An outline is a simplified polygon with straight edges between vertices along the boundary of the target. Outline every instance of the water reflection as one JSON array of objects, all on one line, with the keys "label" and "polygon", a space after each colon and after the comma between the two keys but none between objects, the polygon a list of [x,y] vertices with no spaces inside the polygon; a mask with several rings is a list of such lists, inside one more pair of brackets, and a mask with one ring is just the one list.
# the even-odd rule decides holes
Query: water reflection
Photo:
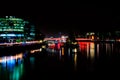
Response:
[{"label": "water reflection", "polygon": [[18,61],[16,60],[24,58],[23,57],[23,53],[18,53],[20,54],[17,54],[13,56],[8,56],[0,57],[0,63],[7,63],[15,61],[14,60]]},{"label": "water reflection", "polygon": [[113,42],[112,44],[108,43],[106,43],[106,54],[110,55],[113,51]]},{"label": "water reflection", "polygon": [[90,53],[89,49],[90,45],[91,44],[87,43],[87,58],[89,58],[89,53]]},{"label": "water reflection", "polygon": [[20,80],[20,79],[24,72],[23,63],[20,64],[14,68],[12,73],[10,73],[10,80]]},{"label": "water reflection", "polygon": [[95,55],[95,44],[94,43],[90,43],[90,55],[89,55],[91,59],[94,59]]},{"label": "water reflection", "polygon": [[[95,69],[100,70],[98,69],[103,69],[102,71],[106,70],[109,67],[110,68],[113,63],[113,65],[115,64],[117,60],[119,60],[120,55],[119,53],[120,49],[118,44],[109,43],[105,43],[85,42],[79,42],[80,46],[79,45],[79,49],[75,48],[72,48],[68,47],[68,48],[62,46],[60,49],[49,48],[45,48],[46,52],[45,50],[44,52],[42,48],[33,49],[29,51],[27,51],[26,56],[22,55],[26,53],[21,53],[11,56],[6,56],[0,57],[0,80],[18,80],[22,78],[21,76],[25,76],[23,75],[25,74],[29,76],[30,75],[34,75],[36,78],[36,75],[37,73],[34,72],[39,72],[52,71],[56,70],[56,72],[60,72],[58,71],[65,72],[75,71],[80,72],[85,71],[89,72],[90,71],[94,71]],[[37,56],[27,56],[28,52],[31,55],[36,55],[36,53],[40,53],[39,55],[37,54]],[[105,65],[108,65],[108,67],[106,67],[104,70]],[[117,56],[118,57],[115,57],[116,53],[118,53]],[[112,66],[112,68],[110,70],[114,68]],[[116,65],[119,64],[118,62]],[[112,53],[112,58],[111,56]],[[79,50],[80,48],[80,52]],[[114,57],[113,55],[114,53]],[[39,75],[38,77],[40,77]],[[46,55],[43,55],[44,54]],[[115,59],[112,59],[113,58]],[[108,60],[109,59],[111,60]]]},{"label": "water reflection", "polygon": [[[104,52],[105,50],[105,53],[109,54],[113,53],[113,43],[101,43],[97,42],[99,43],[95,42],[79,42],[80,47],[79,45],[79,47],[80,53],[77,48],[71,48],[69,47],[65,48],[67,47],[62,47],[58,50],[57,50],[53,48],[48,48],[46,49],[47,53],[47,54],[51,54],[51,53],[53,54],[51,55],[49,55],[48,56],[53,58],[56,57],[58,57],[59,62],[63,63],[61,64],[65,66],[66,64],[70,66],[71,66],[71,63],[73,67],[74,65],[74,70],[78,70],[80,68],[86,68],[85,70],[87,69],[89,71],[93,71],[94,69],[94,64],[96,61],[97,60],[101,59],[102,57],[106,57],[102,55],[104,54],[105,56]],[[33,61],[33,66],[35,62],[34,63],[34,58]],[[56,55],[54,57],[52,55],[53,55]]]},{"label": "water reflection", "polygon": [[23,53],[18,53],[20,54],[17,54],[13,56],[8,56],[0,57],[0,69],[1,67],[0,72],[0,76],[1,74],[5,77],[2,79],[6,80],[4,79],[11,80],[19,80],[23,73],[23,64],[21,64],[23,56]]},{"label": "water reflection", "polygon": [[61,50],[59,50],[59,60],[61,60]]},{"label": "water reflection", "polygon": [[74,67],[76,71],[77,69],[77,53],[75,51],[74,58]]},{"label": "water reflection", "polygon": [[97,59],[99,56],[99,44],[97,44]]},{"label": "water reflection", "polygon": [[[115,48],[114,45],[116,44],[112,43],[109,43],[105,42],[107,43],[103,43],[95,42],[97,43],[91,42],[79,42],[80,48],[79,46],[81,54],[87,57],[87,59],[88,59],[94,60],[96,56],[97,59],[98,58],[102,57],[106,55],[110,55],[109,56],[114,53],[114,49],[112,48]],[[116,51],[117,50],[118,46],[117,48],[116,46]],[[117,51],[117,52],[118,52],[119,51]],[[115,51],[115,53],[116,53],[116,52]]]},{"label": "water reflection", "polygon": [[68,56],[70,56],[71,52],[70,48],[68,48]]},{"label": "water reflection", "polygon": [[84,54],[85,52],[86,54],[86,50],[87,50],[90,43],[88,42],[79,42],[80,47],[79,47],[81,52]]},{"label": "water reflection", "polygon": [[57,53],[59,51],[54,49],[54,48],[46,48],[46,52],[47,51],[50,53]]},{"label": "water reflection", "polygon": [[42,50],[42,48],[38,49],[30,50],[30,53],[41,52]]},{"label": "water reflection", "polygon": [[61,49],[59,49],[59,60],[64,62],[64,56],[65,52],[64,51],[64,47],[61,47]]},{"label": "water reflection", "polygon": [[[74,68],[74,70],[77,70],[77,59],[78,49],[76,48],[67,48],[61,47],[61,49],[59,51],[59,60],[63,62],[71,63],[73,64]],[[71,62],[69,62],[69,61],[70,61]],[[70,67],[70,66],[69,65],[69,67]]]},{"label": "water reflection", "polygon": [[105,50],[105,53],[109,54],[109,55],[113,53],[113,43],[101,43],[87,42],[79,42],[81,54],[82,54],[87,56],[87,58],[94,59],[96,55],[97,58],[99,58],[99,57]]},{"label": "water reflection", "polygon": [[35,63],[35,57],[31,57],[29,58],[30,60],[30,66],[33,70]]},{"label": "water reflection", "polygon": [[93,42],[79,42],[81,54],[86,56],[87,58],[94,59],[95,55],[95,43]]},{"label": "water reflection", "polygon": [[64,56],[64,48],[62,46],[61,53],[62,51],[61,55]]}]

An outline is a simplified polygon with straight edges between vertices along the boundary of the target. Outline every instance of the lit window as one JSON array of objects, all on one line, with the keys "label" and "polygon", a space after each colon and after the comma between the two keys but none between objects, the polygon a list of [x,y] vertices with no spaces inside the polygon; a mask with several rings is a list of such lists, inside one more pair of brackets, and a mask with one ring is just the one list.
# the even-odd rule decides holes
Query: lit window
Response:
[{"label": "lit window", "polygon": [[30,33],[30,35],[35,35],[35,33]]}]

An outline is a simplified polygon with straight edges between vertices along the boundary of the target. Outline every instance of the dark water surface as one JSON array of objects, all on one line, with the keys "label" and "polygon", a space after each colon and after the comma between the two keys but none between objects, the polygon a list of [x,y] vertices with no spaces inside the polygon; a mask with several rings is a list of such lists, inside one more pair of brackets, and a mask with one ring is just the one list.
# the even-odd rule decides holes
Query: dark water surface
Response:
[{"label": "dark water surface", "polygon": [[[27,50],[23,52],[18,53],[15,55],[8,56],[4,56],[0,57],[0,80],[37,80],[41,78],[47,79],[51,78],[50,79],[57,77],[58,79],[60,78],[65,79],[62,77],[66,77],[66,76],[71,78],[74,75],[78,75],[79,79],[81,76],[81,74],[83,74],[87,76],[89,74],[94,76],[98,74],[112,74],[119,73],[120,71],[120,65],[119,67],[120,61],[120,43],[105,43],[83,42],[79,42],[80,46],[79,49],[61,48],[60,50],[47,48],[44,51],[42,48],[36,47],[36,49],[30,50],[29,51]],[[49,76],[51,77],[48,77]]]}]

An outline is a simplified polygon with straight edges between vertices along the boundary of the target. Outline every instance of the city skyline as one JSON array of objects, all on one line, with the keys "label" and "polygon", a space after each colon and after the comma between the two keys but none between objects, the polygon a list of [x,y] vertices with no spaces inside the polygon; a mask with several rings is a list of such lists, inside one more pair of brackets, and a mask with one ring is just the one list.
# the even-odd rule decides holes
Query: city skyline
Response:
[{"label": "city skyline", "polygon": [[[16,7],[14,3],[14,8],[10,8],[7,4],[7,9],[4,9],[8,15],[5,14],[0,16],[0,73],[0,80],[17,80],[34,79],[49,78],[53,79],[53,78],[57,79],[59,78],[63,79],[76,78],[80,79],[101,77],[105,75],[107,77],[113,77],[113,74],[120,72],[120,65],[119,67],[120,61],[120,14],[116,4],[114,7],[110,3],[111,7],[100,4],[99,5],[95,4],[80,4],[78,3],[74,5],[73,0],[71,5],[68,1],[65,5],[63,2],[58,4],[55,2],[47,3],[46,1],[45,4],[38,2],[38,5],[33,3],[28,7],[29,3],[25,3],[25,7],[23,7],[24,2]],[[17,15],[18,12],[21,15]],[[5,11],[1,11],[1,13],[3,12]],[[80,75],[83,74],[84,76]]]},{"label": "city skyline", "polygon": [[31,14],[25,15],[17,15],[16,17],[24,18],[25,19],[29,21],[36,26],[37,30],[47,34],[52,34],[60,32],[68,32],[72,31],[80,33],[78,32],[96,31],[94,32],[103,31],[109,31],[120,30],[119,25],[120,27],[119,20],[120,22],[120,18],[118,14],[117,16],[116,13],[117,10],[113,8],[97,8],[96,5],[87,5],[87,4],[81,7],[59,8],[56,10],[55,8],[49,9],[47,9],[42,12],[42,10],[41,9],[41,14],[37,14],[37,10],[35,10],[34,14],[30,15]]}]

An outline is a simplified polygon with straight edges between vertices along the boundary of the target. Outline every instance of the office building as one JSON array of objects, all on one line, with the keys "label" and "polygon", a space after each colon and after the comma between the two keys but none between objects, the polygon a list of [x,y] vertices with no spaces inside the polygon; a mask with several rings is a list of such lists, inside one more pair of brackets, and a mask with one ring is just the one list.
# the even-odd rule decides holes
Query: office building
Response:
[{"label": "office building", "polygon": [[21,41],[34,40],[35,38],[35,26],[30,24],[29,22],[24,20],[25,19],[19,18],[17,18],[13,16],[6,16],[1,18],[0,19],[0,42],[17,42]]}]

